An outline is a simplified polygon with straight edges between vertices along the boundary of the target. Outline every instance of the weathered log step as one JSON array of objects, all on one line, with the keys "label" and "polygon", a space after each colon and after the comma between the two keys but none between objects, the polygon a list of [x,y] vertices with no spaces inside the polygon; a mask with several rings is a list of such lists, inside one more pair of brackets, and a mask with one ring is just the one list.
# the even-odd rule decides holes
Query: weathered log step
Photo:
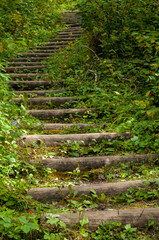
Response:
[{"label": "weathered log step", "polygon": [[123,139],[128,139],[132,136],[131,135],[129,132],[121,133],[117,133],[113,132],[115,133],[96,133],[78,134],[74,134],[56,135],[30,135],[22,136],[21,140],[22,140],[24,144],[29,145],[34,142],[38,143],[36,144],[44,143],[46,147],[57,146],[58,146],[68,141],[68,139],[70,143],[73,143],[75,141],[76,141],[80,144],[78,145],[87,145],[95,141],[105,140],[106,141],[112,141],[116,139],[120,139],[120,137],[125,138]]},{"label": "weathered log step", "polygon": [[28,52],[26,53],[22,53],[22,56],[27,57],[48,57],[54,54],[55,51],[51,53],[37,53],[31,52],[33,53]]},{"label": "weathered log step", "polygon": [[[66,43],[65,44],[55,44],[55,45],[51,46],[51,49],[55,50],[55,49],[61,48],[67,46],[68,44]],[[38,52],[40,48],[41,50],[45,49],[45,48],[48,49],[49,48],[50,49],[49,47],[46,46],[40,46],[40,47],[33,48],[33,52],[35,53],[35,52]],[[31,51],[32,51],[32,50]],[[37,51],[38,50],[38,51]]]},{"label": "weathered log step", "polygon": [[5,72],[9,72],[20,71],[30,70],[31,71],[36,70],[40,70],[46,68],[48,68],[48,65],[36,65],[34,66],[21,66],[11,67],[7,67],[3,68],[7,71]]},{"label": "weathered log step", "polygon": [[98,124],[89,124],[77,123],[75,124],[71,123],[73,124],[69,123],[70,124],[62,123],[54,123],[56,124],[52,123],[47,123],[43,124],[45,130],[60,130],[68,128],[78,128],[83,129],[89,127],[96,127],[100,125]]},{"label": "weathered log step", "polygon": [[70,22],[66,23],[67,27],[81,27],[81,23],[68,23]]},{"label": "weathered log step", "polygon": [[[125,209],[114,210],[96,211],[88,211],[72,213],[64,213],[59,215],[59,220],[65,223],[67,227],[72,229],[74,227],[72,226],[80,225],[80,221],[85,218],[89,219],[88,220],[88,229],[91,231],[95,231],[99,226],[99,224],[102,224],[106,222],[109,222],[109,224],[112,224],[111,221],[120,223],[125,226],[125,225],[130,224],[132,228],[133,227],[146,228],[150,222],[154,222],[154,224],[158,226],[159,224],[159,207],[155,207],[153,208]],[[46,223],[45,223],[48,218],[47,219],[46,215],[41,218],[41,224],[45,224],[45,228],[46,227]],[[56,217],[56,212],[55,215]],[[49,224],[48,227],[49,229]]]},{"label": "weathered log step", "polygon": [[46,74],[32,73],[11,73],[9,74],[12,79],[25,79],[25,80],[41,78],[47,77],[48,76],[47,72]]},{"label": "weathered log step", "polygon": [[81,24],[81,19],[79,19],[81,18],[77,19],[77,16],[74,15],[73,17],[71,12],[71,15],[65,16],[62,17],[62,21],[67,24],[69,23],[74,24]]},{"label": "weathered log step", "polygon": [[[147,180],[139,180],[120,182],[107,183],[89,184],[85,184],[77,186],[71,186],[72,188],[72,193],[73,193],[78,190],[76,197],[80,197],[84,194],[88,196],[91,195],[91,190],[93,189],[98,194],[96,195],[101,195],[103,192],[106,196],[117,195],[121,193],[125,193],[129,188],[134,188],[139,187],[144,188],[146,187],[145,182],[152,181],[152,178],[151,180],[145,179]],[[59,190],[59,188],[55,187],[51,188],[34,188],[28,191],[28,194],[32,196],[35,200],[46,202],[58,201],[64,199],[64,196],[68,196],[69,195],[69,191],[68,187],[63,188]]]},{"label": "weathered log step", "polygon": [[58,51],[56,50],[58,49],[59,50],[63,48],[68,46],[69,45],[64,46],[66,45],[61,45],[61,46],[55,49],[55,47],[52,47],[48,49],[43,48],[45,49],[34,50],[33,53],[36,54],[36,53],[41,54],[42,53],[43,54],[48,53],[53,54]]},{"label": "weathered log step", "polygon": [[71,18],[73,17],[69,18],[68,18],[64,20],[65,24],[70,25],[68,24],[72,24],[72,27],[74,25],[75,26],[79,25],[77,24],[81,25],[81,20],[79,19],[78,21],[77,18]]},{"label": "weathered log step", "polygon": [[63,20],[61,21],[65,21],[63,22],[68,21],[70,22],[68,23],[74,23],[75,20],[75,23],[79,21],[81,21],[80,17],[77,16],[78,13],[75,11],[69,11],[71,12],[66,12],[62,13],[61,19]]},{"label": "weathered log step", "polygon": [[[52,45],[48,46],[39,46],[35,49],[54,49],[56,46],[57,42],[52,42]],[[60,47],[67,46],[69,42],[60,42],[62,43],[58,43],[58,47]]]},{"label": "weathered log step", "polygon": [[59,84],[59,82],[42,81],[9,81],[9,85],[13,86],[12,87],[12,88],[17,89],[34,89],[38,87],[48,87]]},{"label": "weathered log step", "polygon": [[88,113],[89,112],[93,112],[96,110],[94,109],[88,108],[90,109],[64,109],[48,110],[29,110],[28,113],[35,117],[36,117],[42,120],[46,120],[50,119],[57,118],[61,119],[66,117],[70,117],[71,114],[72,116],[79,115],[83,115]]},{"label": "weathered log step", "polygon": [[30,162],[31,164],[42,165],[48,168],[54,169],[61,172],[69,171],[73,171],[74,170],[78,167],[81,171],[87,171],[100,168],[114,165],[118,164],[123,163],[133,162],[134,164],[138,162],[149,162],[153,161],[158,158],[159,158],[159,154],[151,154],[153,155],[146,154],[143,154],[139,155],[134,155],[124,156],[126,155],[121,156],[115,155],[117,156],[102,156],[88,157],[68,158],[53,158],[40,160],[31,160]]},{"label": "weathered log step", "polygon": [[77,26],[72,26],[66,25],[65,28],[64,28],[60,31],[67,30],[72,30],[70,29],[75,30],[81,30],[82,29],[81,25]]},{"label": "weathered log step", "polygon": [[25,91],[16,91],[16,94],[19,95],[23,95],[24,93],[28,95],[29,96],[36,95],[41,96],[45,96],[47,94],[52,94],[53,93],[54,94],[66,92],[64,91],[66,90],[62,90],[58,89],[60,90],[39,90]]},{"label": "weathered log step", "polygon": [[82,32],[83,31],[76,29],[78,30],[68,29],[63,30],[65,31],[58,32],[59,36],[61,34],[66,34],[67,32],[67,34],[71,33],[72,35],[77,34],[81,34]]},{"label": "weathered log step", "polygon": [[48,44],[46,45],[51,44],[52,44],[52,42],[56,42],[56,41],[61,42],[59,41],[64,42],[69,41],[73,41],[77,39],[76,37],[68,36],[64,36],[66,37],[53,38],[52,37],[51,42],[47,42],[43,42],[42,45]]},{"label": "weathered log step", "polygon": [[64,37],[72,36],[77,38],[80,37],[81,37],[82,33],[72,33],[65,32],[61,33],[58,33],[59,36]]},{"label": "weathered log step", "polygon": [[47,57],[29,57],[31,58],[25,57],[21,57],[17,58],[13,58],[7,59],[5,60],[12,63],[19,62],[24,62],[28,63],[41,61],[45,60],[49,60],[49,58]]},{"label": "weathered log step", "polygon": [[[28,98],[27,100],[27,104],[30,105],[30,104],[33,105],[41,105],[51,103],[57,106],[58,106],[67,102],[71,101],[75,101],[78,99],[74,97],[41,97],[41,98],[39,97],[37,98]],[[19,104],[23,103],[24,101],[24,99],[22,98],[14,98],[13,101]]]},{"label": "weathered log step", "polygon": [[36,66],[39,65],[37,66],[41,65],[40,66],[45,64],[41,62],[9,62],[8,65],[11,66],[9,65],[16,66],[22,66],[20,67],[29,66]]},{"label": "weathered log step", "polygon": [[76,31],[80,32],[79,31],[81,32],[83,29],[79,26],[75,27],[68,27],[63,30],[65,32],[78,32]]}]

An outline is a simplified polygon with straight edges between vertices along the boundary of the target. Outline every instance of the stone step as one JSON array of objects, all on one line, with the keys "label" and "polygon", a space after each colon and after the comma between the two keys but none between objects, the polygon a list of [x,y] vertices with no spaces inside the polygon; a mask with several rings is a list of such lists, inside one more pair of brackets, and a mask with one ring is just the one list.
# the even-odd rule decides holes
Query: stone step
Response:
[{"label": "stone step", "polygon": [[[146,187],[145,182],[151,181],[154,179],[147,179],[145,180],[137,180],[121,182],[105,183],[102,182],[97,184],[85,184],[77,186],[71,186],[72,188],[72,194],[76,191],[78,192],[77,193],[76,197],[80,197],[84,194],[88,196],[91,195],[91,190],[94,189],[97,195],[101,195],[103,192],[106,196],[117,195],[121,193],[125,193],[129,188],[134,188],[139,187],[144,188]],[[57,201],[64,199],[64,197],[69,195],[69,191],[68,187],[63,187],[65,188],[60,189],[56,187],[51,187],[53,188],[35,188],[28,190],[28,194],[33,197],[33,199],[44,202],[48,202]]]},{"label": "stone step", "polygon": [[9,72],[20,71],[31,70],[29,71],[40,70],[45,68],[49,68],[48,67],[47,65],[36,65],[34,66],[21,66],[11,67],[7,67],[3,68],[7,71],[5,72]]},{"label": "stone step", "polygon": [[21,139],[24,144],[29,145],[34,142],[38,143],[36,144],[44,143],[46,147],[58,146],[68,141],[69,139],[70,143],[73,143],[75,141],[77,141],[79,145],[87,145],[94,142],[94,141],[98,142],[102,140],[108,141],[112,141],[116,139],[120,139],[121,137],[125,139],[129,139],[131,136],[132,135],[128,132],[122,133],[118,133],[112,132],[114,133],[96,133],[78,134],[73,134],[55,135],[30,135],[22,136],[22,138]]},{"label": "stone step", "polygon": [[17,89],[34,89],[38,87],[48,87],[59,84],[59,82],[42,81],[9,81],[9,85],[13,86],[12,87],[12,88]]},{"label": "stone step", "polygon": [[[72,101],[77,101],[77,98],[73,97],[40,97],[42,98],[38,97],[39,98],[34,97],[36,98],[28,98],[27,100],[27,104],[30,105],[41,105],[51,103],[57,106],[58,106],[67,102]],[[19,104],[23,103],[24,102],[24,98],[14,98],[13,101]]]},{"label": "stone step", "polygon": [[35,66],[39,65],[37,66],[42,65],[44,64],[41,62],[8,62],[10,63],[6,63],[10,66],[10,65],[15,66],[22,66],[20,67],[29,66]]},{"label": "stone step", "polygon": [[39,90],[25,91],[16,91],[16,94],[19,95],[23,95],[24,93],[28,95],[29,96],[36,95],[41,96],[45,96],[47,94],[52,94],[53,93],[54,94],[66,92],[64,91],[66,90],[62,90],[58,89],[60,90]]},{"label": "stone step", "polygon": [[29,57],[31,58],[24,57],[21,57],[17,58],[13,58],[7,59],[5,60],[12,63],[13,61],[13,63],[18,62],[30,62],[28,63],[33,62],[34,62],[46,60],[50,60],[49,59],[48,57]]},{"label": "stone step", "polygon": [[34,73],[11,73],[9,74],[12,79],[23,79],[27,80],[32,79],[36,79],[43,78],[48,76],[48,74],[44,74]]},{"label": "stone step", "polygon": [[56,118],[62,119],[66,117],[70,117],[71,114],[72,116],[79,115],[83,115],[88,113],[89,112],[93,112],[96,110],[94,109],[88,108],[90,109],[64,109],[48,110],[29,110],[28,113],[35,117],[36,117],[42,120],[46,120]]},{"label": "stone step", "polygon": [[[132,228],[133,227],[138,227],[139,229],[144,228],[148,228],[145,226],[148,226],[150,222],[154,222],[155,225],[159,226],[159,207],[153,207],[155,208],[150,208],[126,209],[108,210],[98,211],[100,210],[94,211],[92,210],[88,211],[72,213],[64,213],[59,215],[58,219],[66,224],[67,228],[69,228],[73,229],[73,227],[79,225],[80,227],[80,221],[85,218],[88,219],[88,227],[89,231],[95,231],[99,226],[101,224],[108,222],[109,222],[110,225],[112,221],[120,223],[125,226],[125,225],[130,224]],[[50,224],[45,224],[48,219],[47,215],[43,215],[41,218],[41,224],[45,226],[50,227]],[[56,211],[54,214],[55,214],[56,217]],[[102,234],[105,231],[103,230]],[[129,238],[125,238],[125,240],[127,239]]]},{"label": "stone step", "polygon": [[142,154],[138,155],[131,155],[125,156],[127,155],[119,156],[118,155],[112,156],[100,156],[88,157],[68,158],[56,158],[41,159],[31,160],[30,163],[36,165],[42,165],[46,167],[47,168],[54,169],[61,172],[65,172],[67,171],[69,172],[74,170],[78,167],[80,171],[87,171],[100,168],[115,165],[119,165],[117,164],[124,163],[133,162],[134,164],[138,162],[143,162],[143,163],[147,162],[151,162],[156,159],[159,158],[159,154]]},{"label": "stone step", "polygon": [[90,124],[76,123],[78,124],[74,123],[75,124],[71,123],[70,124],[62,123],[54,123],[56,124],[52,123],[47,123],[43,124],[45,130],[62,130],[68,128],[78,128],[83,129],[89,127],[96,127],[100,125],[97,124]]}]

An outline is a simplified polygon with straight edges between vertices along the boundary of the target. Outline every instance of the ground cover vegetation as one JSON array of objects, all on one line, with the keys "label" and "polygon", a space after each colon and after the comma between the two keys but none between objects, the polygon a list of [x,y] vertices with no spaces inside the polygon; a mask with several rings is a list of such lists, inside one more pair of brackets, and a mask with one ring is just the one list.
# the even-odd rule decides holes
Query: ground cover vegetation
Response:
[{"label": "ground cover vegetation", "polygon": [[[50,96],[76,96],[81,98],[74,103],[67,103],[62,107],[95,108],[96,112],[88,111],[82,116],[78,115],[65,117],[64,122],[103,124],[101,126],[93,127],[83,130],[79,128],[71,128],[72,133],[117,131],[118,132],[131,131],[131,138],[127,140],[120,139],[113,142],[94,142],[88,146],[68,142],[56,148],[51,149],[34,145],[24,149],[18,146],[16,142],[22,134],[39,132],[53,134],[58,133],[63,134],[70,133],[70,128],[58,131],[44,131],[42,124],[38,129],[36,125],[39,121],[27,115],[26,110],[28,98],[24,94],[24,104],[18,106],[11,101],[16,95],[9,91],[8,83],[10,79],[1,69],[0,78],[0,160],[0,178],[1,183],[0,204],[1,211],[0,218],[0,229],[1,239],[109,239],[158,239],[158,228],[150,221],[144,232],[129,225],[123,226],[119,223],[106,223],[102,225],[94,232],[90,232],[87,228],[88,220],[83,218],[78,229],[67,229],[65,224],[51,214],[52,209],[58,214],[62,211],[82,211],[87,208],[101,209],[114,208],[130,208],[130,206],[158,206],[158,181],[147,184],[147,189],[129,189],[126,193],[110,197],[104,195],[98,196],[92,188],[91,196],[76,197],[76,193],[72,197],[68,196],[61,202],[50,205],[40,203],[27,196],[26,190],[34,186],[57,186],[62,187],[69,186],[70,194],[72,196],[71,185],[75,185],[89,180],[93,182],[104,181],[108,182],[140,179],[159,178],[158,160],[139,163],[135,166],[131,163],[83,172],[78,169],[68,173],[64,174],[44,168],[40,168],[29,164],[29,159],[38,158],[38,154],[44,158],[58,156],[72,157],[100,155],[140,153],[158,153],[159,137],[159,71],[159,44],[158,40],[159,14],[158,1],[125,0],[121,1],[110,0],[106,1],[93,1],[78,0],[77,2],[61,4],[69,9],[75,6],[79,8],[85,33],[82,39],[73,43],[66,49],[50,58],[48,70],[51,79],[63,81],[66,92],[55,94]],[[37,44],[51,36],[53,27],[57,31],[60,25],[55,23],[58,16],[58,0],[56,5],[49,1],[12,1],[12,5],[5,0],[0,3],[1,14],[0,28],[2,33],[0,41],[0,50],[3,61],[5,57],[14,56],[32,44]],[[47,221],[51,227],[43,227],[40,223],[41,213],[47,213],[51,216]],[[49,103],[48,108],[59,108]],[[50,121],[58,122],[59,118]],[[55,210],[58,205],[59,210]]]}]

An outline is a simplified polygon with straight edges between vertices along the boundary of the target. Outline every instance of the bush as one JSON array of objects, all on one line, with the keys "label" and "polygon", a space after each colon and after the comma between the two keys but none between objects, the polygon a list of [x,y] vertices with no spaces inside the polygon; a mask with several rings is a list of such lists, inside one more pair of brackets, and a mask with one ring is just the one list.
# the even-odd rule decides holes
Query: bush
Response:
[{"label": "bush", "polygon": [[117,57],[126,57],[139,56],[145,58],[148,56],[158,55],[159,49],[158,34],[157,30],[159,26],[158,1],[144,0],[146,1],[138,0],[121,0],[123,1],[109,0],[105,1],[99,0],[98,1],[92,0],[78,0],[78,5],[83,21],[83,25],[86,29],[86,32],[89,37],[90,46],[95,48],[98,53],[102,53],[104,55]]}]

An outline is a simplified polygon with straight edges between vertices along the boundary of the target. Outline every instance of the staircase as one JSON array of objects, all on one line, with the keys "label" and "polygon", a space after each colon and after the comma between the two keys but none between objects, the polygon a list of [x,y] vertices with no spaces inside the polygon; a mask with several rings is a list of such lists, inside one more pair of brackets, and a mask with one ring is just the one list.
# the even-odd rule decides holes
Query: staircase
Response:
[{"label": "staircase", "polygon": [[[96,112],[96,109],[91,108],[61,108],[67,103],[76,103],[79,97],[55,97],[59,93],[63,94],[65,91],[63,82],[57,81],[52,82],[49,78],[47,71],[48,66],[47,62],[52,55],[80,37],[82,33],[80,19],[79,21],[75,12],[63,13],[63,21],[67,23],[67,28],[60,32],[56,38],[51,39],[47,42],[32,50],[21,54],[21,57],[7,59],[9,65],[5,69],[10,75],[12,79],[9,83],[18,95],[27,95],[28,114],[40,119],[43,123],[44,129],[48,134],[32,134],[23,136],[19,144],[30,146],[34,143],[38,147],[50,149],[58,149],[65,143],[73,144],[78,141],[78,146],[89,146],[93,141],[100,142],[103,140],[110,142],[116,139],[126,140],[130,138],[131,134],[127,132],[119,134],[114,132],[110,133],[95,132],[87,133],[86,129],[90,127],[95,129],[99,124],[88,124],[80,122],[81,116],[86,114]],[[148,162],[157,159],[159,155],[155,154],[151,155],[144,155],[103,156],[65,157],[56,156],[49,158],[38,157],[38,159],[30,159],[31,164],[41,165],[55,170],[63,174],[67,172],[72,172],[73,179],[78,177],[78,171],[83,172],[91,171],[95,176],[98,171],[100,177],[100,172],[102,168],[107,168],[111,166],[117,166],[122,163],[133,163],[134,165],[140,162]],[[70,226],[70,222],[76,225],[83,217],[87,217],[89,222],[88,225],[90,230],[96,229],[100,223],[112,220],[125,224],[129,223],[135,226],[144,227],[150,219],[155,222],[159,222],[159,208],[155,207],[144,207],[133,209],[124,209],[124,207],[114,208],[109,205],[97,210],[87,207],[83,214],[77,211],[72,213],[61,214],[60,219]],[[137,187],[146,188],[144,179],[140,180],[113,182],[107,182],[105,178],[98,178],[92,183],[88,181],[77,181],[78,185],[72,185],[71,190],[72,196],[76,191],[76,198],[80,198],[83,194],[92,197],[92,188],[98,196],[102,196],[104,193],[106,197],[118,195],[120,193],[125,193],[131,187],[135,188]],[[54,202],[65,202],[71,199],[70,192],[70,188],[67,186],[62,188],[56,187],[43,187],[33,188],[28,191],[28,194],[38,201],[53,203]],[[75,129],[84,131],[81,133],[75,133],[59,134],[49,134],[50,133],[59,132],[65,130]],[[15,98],[14,101],[18,104],[24,103],[24,98]],[[74,117],[79,118],[78,123],[71,122]],[[66,117],[70,122],[64,122]]]}]

